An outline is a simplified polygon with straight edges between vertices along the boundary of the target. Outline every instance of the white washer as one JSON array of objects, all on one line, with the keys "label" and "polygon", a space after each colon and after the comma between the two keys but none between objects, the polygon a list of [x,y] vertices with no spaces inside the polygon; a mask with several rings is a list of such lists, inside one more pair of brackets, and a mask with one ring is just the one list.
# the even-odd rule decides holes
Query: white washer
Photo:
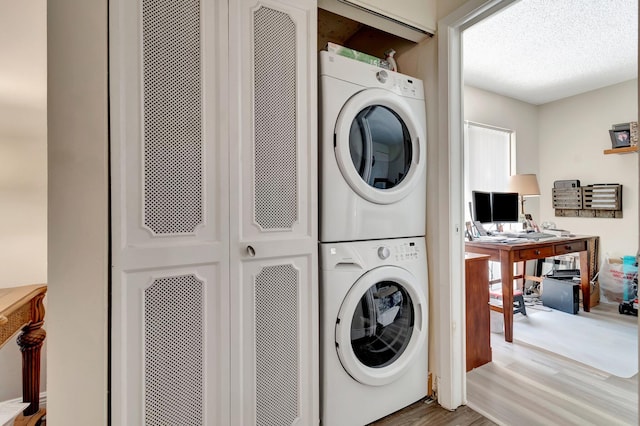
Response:
[{"label": "white washer", "polygon": [[321,423],[325,426],[349,426],[364,425],[394,412],[419,400],[427,394],[428,368],[428,285],[425,241],[424,237],[320,244],[321,279],[320,283],[321,341]]},{"label": "white washer", "polygon": [[328,52],[322,51],[319,58],[320,82],[320,242],[349,241],[418,236],[425,236],[426,196],[426,118],[423,84],[417,79]]}]

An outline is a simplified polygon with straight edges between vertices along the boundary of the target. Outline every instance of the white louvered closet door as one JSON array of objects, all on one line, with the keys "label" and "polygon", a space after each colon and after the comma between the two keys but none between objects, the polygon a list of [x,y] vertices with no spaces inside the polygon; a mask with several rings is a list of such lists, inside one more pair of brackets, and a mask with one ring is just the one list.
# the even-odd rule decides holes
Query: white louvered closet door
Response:
[{"label": "white louvered closet door", "polygon": [[228,68],[220,53],[227,51],[228,11],[226,2],[190,0],[110,0],[110,93],[112,200],[112,280],[111,423],[115,425],[229,425],[229,417],[229,176],[227,100],[228,94]]},{"label": "white louvered closet door", "polygon": [[110,2],[110,88],[112,216],[111,421],[118,425],[309,425],[318,423],[316,128],[316,1],[281,0],[262,3],[244,0],[114,0]]},{"label": "white louvered closet door", "polygon": [[232,400],[231,413],[235,425],[310,425],[318,423],[317,221],[316,124],[316,2],[307,0],[271,1],[238,0],[230,2],[230,68],[238,71],[231,74],[231,171],[231,184],[237,189],[231,192],[231,350],[232,371],[240,373],[232,382],[232,395],[243,395]]}]

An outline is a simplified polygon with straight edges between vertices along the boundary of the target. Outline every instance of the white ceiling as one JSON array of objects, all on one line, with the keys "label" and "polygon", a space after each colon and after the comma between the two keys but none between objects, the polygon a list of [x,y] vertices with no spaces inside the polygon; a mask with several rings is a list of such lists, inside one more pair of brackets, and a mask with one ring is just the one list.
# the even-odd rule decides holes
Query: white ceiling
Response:
[{"label": "white ceiling", "polygon": [[537,105],[542,104],[636,78],[638,74],[638,0],[521,0],[501,12],[471,27],[463,33],[464,77],[466,84]]}]

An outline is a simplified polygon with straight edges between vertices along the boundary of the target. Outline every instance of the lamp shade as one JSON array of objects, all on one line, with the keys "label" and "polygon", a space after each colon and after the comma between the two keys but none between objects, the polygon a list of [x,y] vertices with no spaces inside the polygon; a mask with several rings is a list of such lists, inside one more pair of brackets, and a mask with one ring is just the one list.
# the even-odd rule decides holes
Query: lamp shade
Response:
[{"label": "lamp shade", "polygon": [[513,192],[517,192],[520,196],[540,196],[540,191],[536,175],[534,174],[518,174],[510,176],[509,181],[509,191]]}]

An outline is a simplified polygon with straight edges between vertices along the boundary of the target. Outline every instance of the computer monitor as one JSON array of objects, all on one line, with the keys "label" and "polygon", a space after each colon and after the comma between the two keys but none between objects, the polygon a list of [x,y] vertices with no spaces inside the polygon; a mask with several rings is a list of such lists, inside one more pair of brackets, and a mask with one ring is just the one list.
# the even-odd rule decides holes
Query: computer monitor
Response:
[{"label": "computer monitor", "polygon": [[492,222],[496,223],[519,222],[519,201],[517,192],[491,192],[491,202]]},{"label": "computer monitor", "polygon": [[482,223],[492,223],[491,193],[487,192],[479,191],[472,191],[473,220]]}]

